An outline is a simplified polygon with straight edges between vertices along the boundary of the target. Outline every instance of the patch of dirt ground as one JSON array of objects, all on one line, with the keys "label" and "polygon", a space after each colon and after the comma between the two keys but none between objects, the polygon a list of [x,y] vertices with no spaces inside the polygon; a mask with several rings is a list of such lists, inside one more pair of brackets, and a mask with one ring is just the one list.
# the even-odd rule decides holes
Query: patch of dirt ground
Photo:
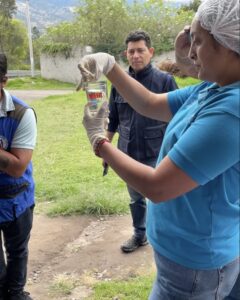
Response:
[{"label": "patch of dirt ground", "polygon": [[[80,300],[84,299],[91,294],[91,284],[97,280],[106,280],[128,278],[137,275],[147,273],[154,268],[152,250],[150,246],[141,247],[133,253],[125,254],[121,252],[120,247],[121,243],[129,238],[132,233],[131,216],[110,216],[99,218],[84,216],[61,217],[51,218],[41,215],[35,215],[29,248],[28,282],[26,288],[31,294],[34,300]],[[58,282],[62,282],[64,279],[75,284],[70,295],[64,295],[60,293],[53,292],[52,286]]]}]

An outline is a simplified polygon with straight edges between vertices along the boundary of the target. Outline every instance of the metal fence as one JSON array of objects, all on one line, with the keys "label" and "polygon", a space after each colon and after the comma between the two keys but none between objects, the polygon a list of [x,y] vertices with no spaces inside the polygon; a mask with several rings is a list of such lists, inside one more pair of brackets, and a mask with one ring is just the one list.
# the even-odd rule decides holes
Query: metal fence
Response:
[{"label": "metal fence", "polygon": [[[9,70],[7,74],[7,75],[9,78],[16,77],[31,77],[32,73],[31,70]],[[38,76],[42,74],[41,73],[39,70],[35,70],[37,71],[34,71],[34,76]]]}]

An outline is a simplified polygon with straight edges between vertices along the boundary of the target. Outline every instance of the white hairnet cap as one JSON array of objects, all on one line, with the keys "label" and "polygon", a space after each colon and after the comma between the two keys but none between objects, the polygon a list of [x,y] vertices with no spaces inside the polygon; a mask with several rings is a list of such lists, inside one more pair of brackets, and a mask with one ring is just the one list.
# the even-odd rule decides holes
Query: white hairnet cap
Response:
[{"label": "white hairnet cap", "polygon": [[215,40],[225,47],[234,51],[240,54],[240,13],[239,0],[204,0],[199,7],[195,17],[200,23],[203,28],[208,31],[214,36]]}]

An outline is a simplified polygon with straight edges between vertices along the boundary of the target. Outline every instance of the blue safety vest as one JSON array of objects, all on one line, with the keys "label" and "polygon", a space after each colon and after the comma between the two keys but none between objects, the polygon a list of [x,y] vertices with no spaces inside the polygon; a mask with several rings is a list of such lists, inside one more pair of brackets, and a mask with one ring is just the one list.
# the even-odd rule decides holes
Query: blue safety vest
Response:
[{"label": "blue safety vest", "polygon": [[[34,204],[34,181],[32,175],[32,163],[30,162],[27,167],[23,175],[19,178],[15,178],[9,175],[4,172],[0,171],[0,223],[11,221],[20,216],[26,209]],[[12,142],[14,135],[23,116],[27,108],[29,108],[24,102],[20,100],[15,97],[12,97],[13,102],[16,109],[8,112],[6,117],[0,117],[0,149],[10,152]]]}]

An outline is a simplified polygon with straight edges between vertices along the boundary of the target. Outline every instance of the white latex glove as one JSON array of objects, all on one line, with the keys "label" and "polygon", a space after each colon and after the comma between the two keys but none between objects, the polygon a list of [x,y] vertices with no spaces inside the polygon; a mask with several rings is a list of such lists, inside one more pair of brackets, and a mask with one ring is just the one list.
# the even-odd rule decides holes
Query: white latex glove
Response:
[{"label": "white latex glove", "polygon": [[96,153],[96,151],[98,144],[101,140],[107,140],[105,132],[107,127],[108,121],[108,117],[109,113],[108,108],[108,103],[106,100],[101,106],[97,112],[93,114],[90,110],[88,105],[86,105],[84,110],[83,125],[84,126],[87,133],[87,135],[92,146],[94,152]]},{"label": "white latex glove", "polygon": [[83,83],[86,82],[93,81],[97,81],[101,76],[102,75],[107,75],[108,73],[113,67],[115,63],[115,58],[107,53],[103,53],[99,52],[99,53],[92,54],[84,56],[80,61],[78,65],[81,75],[81,80],[76,90],[82,89],[81,88]]}]

